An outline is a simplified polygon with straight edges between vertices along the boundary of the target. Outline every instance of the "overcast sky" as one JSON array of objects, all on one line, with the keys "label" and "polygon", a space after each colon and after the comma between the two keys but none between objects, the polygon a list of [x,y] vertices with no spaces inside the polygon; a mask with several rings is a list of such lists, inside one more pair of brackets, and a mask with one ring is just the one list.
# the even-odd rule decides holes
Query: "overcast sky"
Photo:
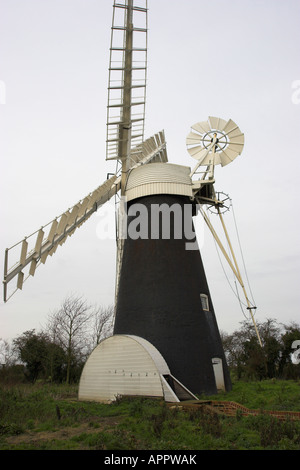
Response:
[{"label": "overcast sky", "polygon": [[[299,257],[299,202],[300,70],[300,0],[149,0],[149,38],[146,137],[165,129],[169,162],[192,167],[197,163],[187,153],[185,141],[191,125],[212,116],[235,120],[245,135],[245,150],[231,165],[217,168],[215,189],[229,194],[232,200],[252,293],[257,307],[256,318],[260,323],[271,317],[283,323],[300,320]],[[105,180],[107,173],[115,171],[115,163],[105,161],[107,87],[112,6],[113,0],[0,0],[0,83],[1,221],[0,262],[3,267],[5,249],[41,227],[72,206]],[[114,303],[115,269],[115,239],[99,239],[104,215],[97,213],[85,224],[24,284],[23,292],[18,291],[7,304],[0,304],[0,338],[11,339],[27,330],[44,327],[49,313],[58,308],[65,297],[72,293],[82,295],[92,304],[109,305]],[[238,301],[232,290],[233,278],[227,269],[230,285],[223,271],[212,237],[199,221],[202,254],[219,327],[229,333],[239,328],[244,317]],[[234,235],[233,210],[225,218],[238,254],[239,247]],[[113,215],[114,205],[109,206]]]}]

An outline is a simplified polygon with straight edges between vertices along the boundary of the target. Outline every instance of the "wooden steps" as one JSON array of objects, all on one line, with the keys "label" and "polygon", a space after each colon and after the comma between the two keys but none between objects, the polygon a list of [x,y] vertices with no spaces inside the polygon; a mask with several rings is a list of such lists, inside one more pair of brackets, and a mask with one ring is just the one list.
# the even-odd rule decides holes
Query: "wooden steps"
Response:
[{"label": "wooden steps", "polygon": [[199,407],[203,407],[209,412],[213,412],[227,416],[236,416],[237,414],[243,416],[248,416],[269,415],[281,420],[300,420],[300,412],[288,411],[267,410],[249,409],[242,405],[235,402],[229,401],[200,400],[195,400],[193,401],[189,401],[181,402],[177,404],[169,404],[169,406],[178,406],[184,409],[189,409]]}]

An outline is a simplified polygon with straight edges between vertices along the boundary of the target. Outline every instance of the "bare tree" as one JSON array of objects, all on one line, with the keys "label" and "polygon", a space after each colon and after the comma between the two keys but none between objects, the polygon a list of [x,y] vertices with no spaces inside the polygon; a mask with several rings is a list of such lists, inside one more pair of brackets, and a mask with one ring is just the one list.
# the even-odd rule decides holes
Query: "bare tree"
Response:
[{"label": "bare tree", "polygon": [[82,357],[88,349],[88,343],[87,334],[89,322],[93,315],[93,311],[92,306],[87,303],[88,302],[81,297],[76,297],[75,295],[71,295],[64,300],[60,308],[56,311],[49,315],[47,329],[49,334],[52,336],[52,340],[61,345],[66,353],[67,361],[66,382],[70,383],[70,374],[72,359]]},{"label": "bare tree", "polygon": [[94,311],[93,318],[92,335],[93,347],[96,347],[100,342],[102,340],[112,335],[113,330],[114,310],[114,306],[103,307],[105,306],[100,306]]}]

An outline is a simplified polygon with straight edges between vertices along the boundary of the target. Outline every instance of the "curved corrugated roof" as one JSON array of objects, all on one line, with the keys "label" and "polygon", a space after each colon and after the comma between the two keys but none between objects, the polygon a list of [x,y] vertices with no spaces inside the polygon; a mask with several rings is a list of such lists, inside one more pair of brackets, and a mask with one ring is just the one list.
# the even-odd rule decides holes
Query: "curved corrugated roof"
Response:
[{"label": "curved corrugated roof", "polygon": [[134,169],[129,174],[127,181],[125,192],[128,201],[145,196],[157,194],[172,194],[193,197],[192,186],[192,181],[190,176],[191,170],[189,167],[167,163],[151,163],[153,164],[144,165]]},{"label": "curved corrugated roof", "polygon": [[112,401],[119,395],[138,395],[164,397],[164,391],[161,376],[165,374],[170,374],[169,368],[164,359],[157,349],[145,339],[131,335],[114,335],[100,342],[90,355],[83,369],[79,385],[79,400],[96,401]]}]

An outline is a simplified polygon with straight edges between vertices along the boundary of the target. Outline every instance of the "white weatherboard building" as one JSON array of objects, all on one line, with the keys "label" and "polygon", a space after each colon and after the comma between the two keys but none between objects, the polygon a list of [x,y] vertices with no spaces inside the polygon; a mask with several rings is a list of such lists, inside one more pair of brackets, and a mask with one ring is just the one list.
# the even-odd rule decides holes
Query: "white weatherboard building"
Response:
[{"label": "white weatherboard building", "polygon": [[[137,336],[125,335],[115,335],[102,341],[94,350],[84,366],[79,386],[79,400],[83,401],[112,402],[120,395],[125,395],[160,397],[169,402],[178,402],[184,399],[195,399],[197,398],[172,376],[166,362],[156,348],[147,341]],[[173,384],[174,390],[170,387],[169,382]]]}]

